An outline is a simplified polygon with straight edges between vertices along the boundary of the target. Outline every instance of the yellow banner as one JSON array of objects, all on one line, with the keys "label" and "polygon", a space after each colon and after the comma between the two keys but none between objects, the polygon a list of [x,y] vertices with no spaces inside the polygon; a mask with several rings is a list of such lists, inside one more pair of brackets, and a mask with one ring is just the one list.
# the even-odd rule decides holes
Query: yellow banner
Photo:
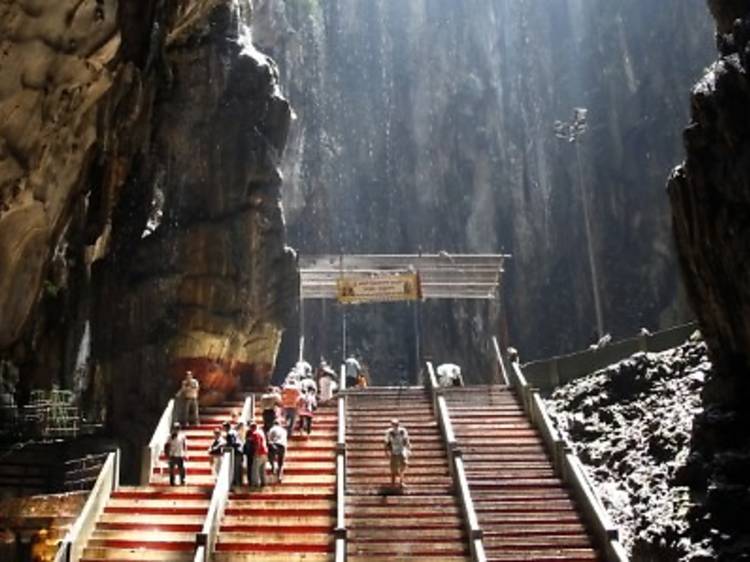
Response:
[{"label": "yellow banner", "polygon": [[358,304],[372,302],[413,301],[421,299],[421,290],[419,277],[417,273],[382,274],[375,277],[342,277],[337,280],[337,300],[343,304]]}]

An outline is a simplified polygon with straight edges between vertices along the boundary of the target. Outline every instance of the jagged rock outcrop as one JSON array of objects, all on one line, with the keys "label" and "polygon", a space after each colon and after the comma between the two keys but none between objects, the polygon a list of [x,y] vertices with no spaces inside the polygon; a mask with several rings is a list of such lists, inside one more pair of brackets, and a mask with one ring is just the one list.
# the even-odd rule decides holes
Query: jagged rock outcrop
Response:
[{"label": "jagged rock outcrop", "polygon": [[297,281],[294,253],[286,247],[278,167],[290,120],[289,105],[279,92],[275,63],[254,48],[247,32],[251,8],[245,0],[152,0],[138,3],[109,0],[63,0],[51,3],[6,0],[0,3],[0,357],[20,370],[20,398],[33,386],[76,386],[91,414],[107,413],[110,427],[131,446],[141,446],[182,371],[191,366],[205,386],[204,400],[215,401],[235,389],[241,376],[258,385],[269,376],[287,318],[295,306]]},{"label": "jagged rock outcrop", "polygon": [[622,531],[622,540],[633,561],[709,561],[714,559],[713,532],[690,518],[690,510],[695,501],[688,486],[690,469],[688,461],[693,445],[691,433],[695,414],[702,411],[700,392],[713,373],[705,344],[697,340],[661,353],[640,353],[607,368],[576,380],[555,390],[548,402],[553,419],[582,461],[608,511]]},{"label": "jagged rock outcrop", "polygon": [[[284,194],[291,242],[302,253],[339,252],[494,251],[509,251],[503,308],[512,342],[527,360],[585,348],[594,340],[594,310],[574,146],[554,138],[554,120],[569,120],[574,106],[588,107],[589,130],[581,146],[581,163],[590,201],[594,250],[599,272],[606,329],[617,338],[691,319],[679,282],[669,226],[668,200],[662,188],[665,171],[681,158],[678,130],[686,117],[684,85],[695,79],[711,58],[712,25],[703,0],[630,0],[616,3],[524,0],[370,0],[254,0],[258,10],[253,37],[276,60],[296,114],[284,168],[289,187]],[[493,370],[480,351],[499,327],[485,306],[428,303],[423,307],[424,349],[437,360],[465,361],[463,370],[475,381]],[[379,356],[372,371],[384,381],[408,361],[413,349],[411,310],[360,310],[350,316],[350,346]],[[308,335],[328,331],[327,347],[310,340],[311,357],[334,352],[339,336],[339,315],[328,308],[325,325],[308,326]]]},{"label": "jagged rock outcrop", "polygon": [[703,499],[693,516],[714,530],[720,538],[720,560],[737,560],[750,555],[750,521],[745,515],[750,508],[750,437],[747,432],[750,416],[747,406],[750,396],[750,223],[750,122],[746,108],[750,100],[750,6],[745,2],[710,1],[710,5],[717,21],[717,41],[721,56],[694,88],[692,94],[692,120],[684,135],[687,156],[684,164],[675,170],[669,182],[675,237],[686,288],[716,367],[716,375],[703,392],[704,413],[695,421],[695,451],[691,461],[694,492]]},{"label": "jagged rock outcrop", "polygon": [[[119,389],[120,397],[112,401],[114,423],[126,425],[127,415],[135,409],[160,407],[189,367],[203,384],[202,403],[218,403],[237,388],[242,375],[249,385],[260,386],[270,376],[286,317],[294,307],[296,288],[294,255],[285,248],[280,201],[281,175],[276,167],[284,146],[290,114],[287,102],[279,95],[274,63],[242,42],[242,25],[229,5],[218,6],[199,27],[167,44],[166,55],[172,75],[170,89],[154,104],[153,135],[150,148],[129,180],[134,188],[123,202],[130,213],[117,217],[123,224],[113,242],[115,249],[95,270],[94,279],[100,291],[94,333],[94,352],[107,384]],[[163,199],[163,216],[147,232],[143,232],[152,201]],[[173,380],[152,376],[156,373],[171,373]],[[132,213],[141,213],[134,229]]]}]

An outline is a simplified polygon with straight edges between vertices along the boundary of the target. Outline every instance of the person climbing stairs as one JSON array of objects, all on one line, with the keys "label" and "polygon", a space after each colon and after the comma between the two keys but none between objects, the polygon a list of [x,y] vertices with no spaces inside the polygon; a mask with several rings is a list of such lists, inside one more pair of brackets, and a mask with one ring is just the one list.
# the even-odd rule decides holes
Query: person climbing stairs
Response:
[{"label": "person climbing stairs", "polygon": [[[458,502],[449,470],[447,454],[433,411],[431,397],[421,388],[372,388],[352,393],[347,397],[347,492],[346,497],[348,538],[347,553],[349,562],[463,562],[469,560],[468,545]],[[391,486],[389,462],[384,449],[384,436],[392,418],[397,418],[409,433],[412,451],[405,477],[406,486],[402,489]]]},{"label": "person climbing stairs", "polygon": [[[335,485],[335,459],[337,420],[336,406],[334,402],[320,406],[316,412],[312,432],[309,437],[298,431],[288,440],[283,483],[276,483],[271,473],[267,472],[269,484],[260,490],[231,493],[221,526],[213,560],[217,562],[332,562],[334,558],[334,535],[336,502]],[[255,414],[256,421],[263,419],[258,407]]]},{"label": "person climbing stairs", "polygon": [[488,562],[507,562],[521,560],[532,560],[538,562],[592,562],[600,559],[566,486],[555,474],[553,466],[545,451],[541,437],[526,416],[514,392],[506,386],[485,385],[445,389],[445,395],[458,446],[462,450],[471,494],[483,536]]},{"label": "person climbing stairs", "polygon": [[166,466],[166,459],[162,455],[160,465],[154,468],[148,486],[123,486],[112,493],[83,552],[81,562],[94,562],[135,560],[143,562],[169,561],[174,562],[193,562],[195,551],[196,533],[200,532],[208,510],[214,481],[210,471],[207,449],[213,437],[211,432],[220,423],[230,418],[231,412],[241,410],[243,403],[235,401],[204,409],[201,425],[187,429],[188,459],[186,463],[186,486],[170,486]]}]

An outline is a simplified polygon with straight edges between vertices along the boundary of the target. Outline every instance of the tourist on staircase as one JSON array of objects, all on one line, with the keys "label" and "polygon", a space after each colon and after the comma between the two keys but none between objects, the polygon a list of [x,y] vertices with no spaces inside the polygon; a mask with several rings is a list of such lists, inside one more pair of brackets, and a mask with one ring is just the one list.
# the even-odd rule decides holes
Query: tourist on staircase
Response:
[{"label": "tourist on staircase", "polygon": [[229,422],[224,422],[223,426],[226,451],[232,452],[233,456],[233,474],[232,483],[233,487],[238,487],[242,485],[242,470],[243,446],[236,428]]},{"label": "tourist on staircase", "polygon": [[222,435],[222,431],[219,427],[214,430],[214,439],[208,449],[209,461],[214,478],[218,476],[220,461],[226,445],[226,442]]},{"label": "tourist on staircase", "polygon": [[262,413],[263,431],[268,435],[277,417],[277,408],[282,407],[281,396],[276,387],[269,386],[266,392],[261,397],[259,403]]},{"label": "tourist on staircase", "polygon": [[298,404],[298,413],[300,420],[300,430],[305,432],[309,436],[311,432],[314,412],[317,408],[317,402],[315,390],[310,387],[307,392],[303,393],[300,398]]},{"label": "tourist on staircase", "polygon": [[186,481],[185,461],[187,458],[188,447],[185,435],[181,432],[179,423],[174,423],[168,440],[164,448],[164,453],[168,460],[169,479],[171,487],[175,485],[175,468],[178,472],[180,480],[180,485],[185,485]]},{"label": "tourist on staircase", "polygon": [[182,382],[178,396],[181,400],[182,404],[180,420],[183,426],[193,425],[200,425],[199,408],[198,402],[200,386],[198,381],[193,378],[192,371],[188,370],[185,377]]},{"label": "tourist on staircase", "polygon": [[298,405],[301,395],[297,384],[287,378],[287,381],[282,391],[282,405],[287,424],[287,431],[290,438],[293,434],[294,426],[296,420]]},{"label": "tourist on staircase", "polygon": [[408,433],[405,427],[401,426],[399,420],[395,418],[391,420],[391,427],[385,432],[385,450],[386,456],[390,457],[391,486],[395,486],[396,478],[398,478],[400,488],[405,488],[404,476],[411,451],[411,446]]},{"label": "tourist on staircase", "polygon": [[452,363],[443,363],[437,367],[436,372],[439,386],[443,387],[464,386],[464,383],[462,375],[461,367]]},{"label": "tourist on staircase", "polygon": [[261,488],[265,486],[266,482],[266,476],[265,472],[268,459],[268,448],[266,438],[262,430],[258,428],[257,424],[253,422],[250,426],[250,430],[248,434],[248,439],[252,439],[253,445],[252,469],[250,473],[250,486],[256,488]]},{"label": "tourist on staircase", "polygon": [[336,387],[336,374],[331,368],[325,360],[321,360],[317,375],[320,394],[320,403],[323,404],[332,399],[334,391]]},{"label": "tourist on staircase", "polygon": [[300,382],[300,390],[303,395],[311,392],[316,396],[318,390],[317,385],[311,374],[302,378]]},{"label": "tourist on staircase", "polygon": [[352,388],[356,386],[357,378],[362,371],[361,365],[357,358],[352,354],[345,361],[345,366],[346,388]]},{"label": "tourist on staircase", "polygon": [[280,421],[276,419],[271,429],[267,434],[268,448],[269,453],[268,458],[271,464],[272,471],[276,476],[278,482],[281,483],[283,479],[283,472],[288,440],[288,433],[284,426],[281,425]]}]

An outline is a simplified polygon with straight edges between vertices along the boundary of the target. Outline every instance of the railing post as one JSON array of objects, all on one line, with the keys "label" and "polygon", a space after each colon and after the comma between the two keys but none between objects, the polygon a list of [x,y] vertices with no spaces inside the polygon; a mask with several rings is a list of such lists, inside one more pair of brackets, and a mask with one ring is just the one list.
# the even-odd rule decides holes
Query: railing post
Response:
[{"label": "railing post", "polygon": [[[334,530],[335,542],[335,562],[346,562],[346,542],[347,538],[345,502],[346,498],[346,404],[347,398],[346,394],[340,392],[338,396],[337,413],[336,471],[336,525]],[[342,381],[346,380],[344,369],[342,365]]]}]

